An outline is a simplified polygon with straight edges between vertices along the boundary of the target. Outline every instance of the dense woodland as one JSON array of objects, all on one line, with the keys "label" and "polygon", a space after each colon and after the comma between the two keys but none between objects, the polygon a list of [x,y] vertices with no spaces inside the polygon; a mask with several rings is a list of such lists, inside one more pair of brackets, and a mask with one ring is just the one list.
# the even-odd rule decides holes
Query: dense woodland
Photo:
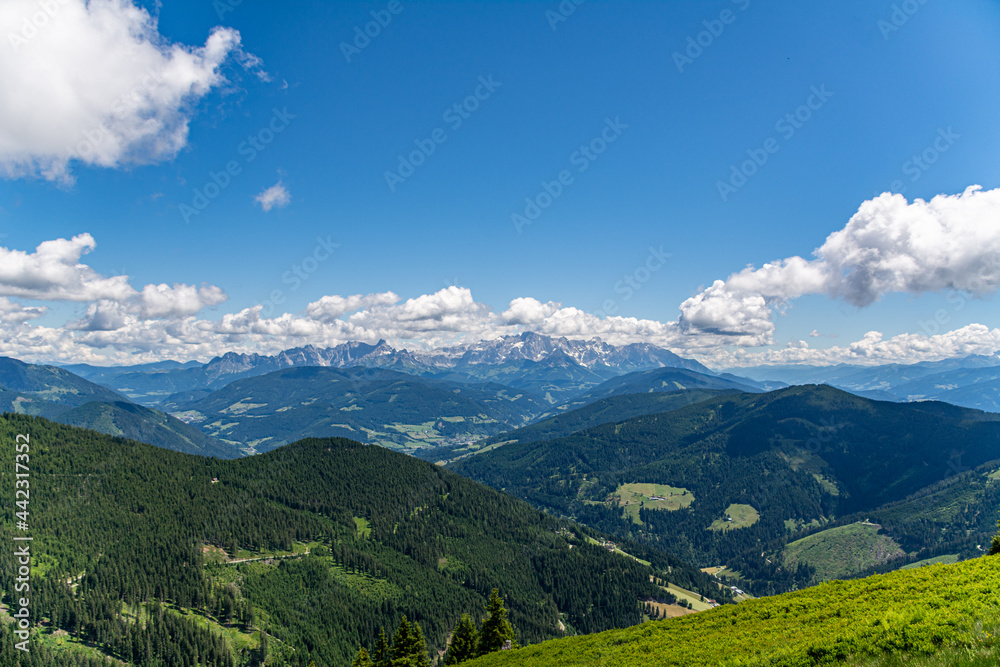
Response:
[{"label": "dense woodland", "polygon": [[[710,578],[671,557],[636,546],[634,555],[652,562],[651,568],[590,543],[592,532],[437,467],[385,449],[337,439],[303,441],[263,455],[230,461],[186,455],[21,415],[0,418],[0,442],[13,443],[17,433],[31,434],[31,497],[29,521],[35,555],[31,602],[32,618],[44,621],[46,636],[59,629],[113,657],[143,665],[194,665],[194,655],[207,665],[255,665],[266,650],[269,665],[349,664],[357,649],[382,627],[395,627],[404,615],[421,625],[431,652],[441,649],[462,614],[479,612],[493,587],[503,589],[519,643],[531,643],[561,635],[560,620],[570,632],[589,632],[635,624],[643,618],[641,600],[664,598],[666,592],[649,582],[651,574],[711,595],[717,588]],[[211,545],[243,558],[309,545],[309,555],[224,565]],[[10,606],[14,567],[10,550],[2,551],[0,585]],[[228,628],[249,638],[244,648],[229,647],[205,627]],[[0,514],[0,539],[10,544],[15,510],[5,503]],[[0,481],[13,471],[13,447],[0,449]],[[43,660],[40,648],[31,660]]]},{"label": "dense woodland", "polygon": [[[816,581],[810,566],[786,567],[772,552],[783,544],[847,516],[853,521],[886,506],[884,522],[908,551],[930,553],[953,548],[971,556],[970,547],[986,538],[992,518],[984,514],[966,527],[961,514],[977,515],[990,498],[965,494],[960,512],[923,514],[921,523],[888,509],[913,494],[925,494],[949,476],[952,450],[941,443],[960,443],[964,464],[975,466],[995,458],[1000,429],[996,416],[938,403],[896,404],[871,401],[830,388],[805,386],[763,394],[740,394],[716,397],[663,414],[642,416],[596,427],[554,440],[511,444],[451,465],[455,470],[513,494],[555,514],[570,517],[605,532],[648,544],[702,566],[726,564],[740,572],[754,591],[761,594],[795,589]],[[689,507],[675,511],[641,508],[639,526],[614,503],[608,501],[622,484],[640,482],[665,484],[688,489],[696,498]],[[760,513],[753,525],[723,532],[706,529],[733,504],[747,504]],[[790,531],[788,521],[798,526],[816,526],[803,532]],[[957,542],[958,528],[973,531]]]}]

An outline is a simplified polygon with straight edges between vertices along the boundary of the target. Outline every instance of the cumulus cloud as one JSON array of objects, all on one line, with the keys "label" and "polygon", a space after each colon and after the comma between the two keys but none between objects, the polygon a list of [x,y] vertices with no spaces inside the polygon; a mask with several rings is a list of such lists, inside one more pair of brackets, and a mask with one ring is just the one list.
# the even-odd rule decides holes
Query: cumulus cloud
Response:
[{"label": "cumulus cloud", "polygon": [[79,331],[115,331],[124,327],[128,316],[128,310],[122,302],[103,300],[89,304],[85,314],[82,318],[67,325],[67,329]]},{"label": "cumulus cloud", "polygon": [[25,306],[21,304],[4,297],[0,297],[0,325],[20,324],[43,316],[47,310],[45,307],[33,307]]},{"label": "cumulus cloud", "polygon": [[531,297],[519,297],[511,301],[508,309],[501,316],[506,324],[531,326],[542,322],[556,313],[561,306],[554,302],[543,303]]},{"label": "cumulus cloud", "polygon": [[254,201],[262,207],[263,211],[268,212],[273,208],[280,208],[288,205],[291,201],[291,195],[285,186],[280,182],[266,189],[255,197]]},{"label": "cumulus cloud", "polygon": [[141,319],[177,318],[193,315],[205,308],[223,303],[228,297],[221,288],[211,285],[194,286],[182,284],[146,285],[141,291],[134,289],[126,275],[108,277],[100,274],[82,261],[82,256],[96,249],[96,242],[90,234],[84,233],[69,239],[57,239],[41,242],[33,253],[0,247],[0,311],[6,321],[34,319],[44,313],[44,309],[19,306],[5,297],[20,297],[34,300],[90,303],[83,317],[69,325],[72,330],[95,331],[114,331],[124,326],[127,316],[132,315]]},{"label": "cumulus cloud", "polygon": [[680,322],[685,331],[728,335],[741,344],[760,345],[772,342],[774,312],[783,309],[790,300],[808,294],[824,294],[859,307],[869,306],[890,292],[917,294],[955,289],[977,297],[992,294],[1000,284],[1000,189],[985,191],[974,185],[959,195],[940,195],[928,201],[917,199],[910,203],[902,195],[886,193],[863,204],[844,228],[830,235],[810,260],[793,257],[766,264],[760,268],[749,267],[713,285],[682,303]]},{"label": "cumulus cloud", "polygon": [[0,247],[0,296],[10,296],[44,300],[59,300],[83,302],[105,299],[124,300],[132,297],[136,292],[128,283],[127,276],[104,277],[80,261],[81,257],[95,248],[96,244],[91,234],[83,233],[69,240],[61,239],[46,241],[38,245],[34,254]]},{"label": "cumulus cloud", "polygon": [[980,324],[971,324],[955,330],[933,335],[906,333],[886,339],[881,331],[869,331],[861,339],[845,345],[820,349],[811,347],[804,341],[793,341],[781,349],[754,350],[746,349],[716,349],[702,359],[718,368],[730,368],[766,364],[804,364],[827,365],[846,363],[869,365],[889,363],[906,364],[972,355],[995,355],[1000,353],[1000,328],[993,328]]},{"label": "cumulus cloud", "polygon": [[206,307],[216,306],[226,301],[228,297],[221,288],[211,285],[203,285],[199,288],[184,284],[176,284],[171,287],[166,284],[144,286],[141,296],[142,316],[147,319],[170,318],[183,317],[196,314]]},{"label": "cumulus cloud", "polygon": [[172,158],[187,144],[189,123],[198,99],[227,82],[221,70],[224,64],[234,59],[266,80],[258,59],[242,50],[240,34],[231,28],[215,28],[200,48],[170,42],[159,34],[156,20],[131,0],[54,0],[46,4],[32,0],[6,0],[0,4],[0,34],[9,42],[0,61],[0,78],[4,83],[4,93],[0,98],[0,175],[12,178],[36,176],[71,183],[70,161],[105,167],[151,163]]},{"label": "cumulus cloud", "polygon": [[[950,331],[903,334],[888,338],[874,330],[855,342],[817,349],[798,339],[780,348],[774,346],[775,317],[796,298],[810,294],[823,294],[863,308],[888,293],[957,290],[972,296],[988,296],[1000,283],[1000,191],[983,192],[974,187],[959,195],[909,202],[897,195],[885,195],[863,204],[844,228],[830,235],[810,260],[795,256],[736,272],[683,302],[677,321],[598,316],[572,306],[528,296],[513,298],[505,308],[495,309],[476,300],[468,288],[454,286],[403,300],[395,292],[322,296],[300,312],[270,316],[260,304],[213,320],[198,314],[227,300],[224,290],[213,285],[160,284],[132,287],[127,276],[103,277],[81,260],[97,246],[89,234],[43,242],[32,253],[0,247],[0,352],[29,359],[131,363],[166,358],[206,358],[230,351],[269,353],[304,345],[331,346],[350,341],[374,342],[383,338],[396,347],[430,348],[462,341],[470,342],[530,330],[549,335],[602,340],[615,344],[644,342],[665,347],[718,368],[765,363],[905,363],[1000,351],[1000,330],[977,324]],[[57,329],[31,322],[46,313],[45,308],[18,303],[17,299],[86,303],[82,317]],[[824,337],[817,329],[806,340]]]},{"label": "cumulus cloud", "polygon": [[335,295],[324,296],[317,301],[308,304],[306,312],[310,318],[320,321],[331,321],[349,313],[380,306],[392,306],[400,300],[399,296],[390,291],[365,295],[353,295],[346,297]]}]

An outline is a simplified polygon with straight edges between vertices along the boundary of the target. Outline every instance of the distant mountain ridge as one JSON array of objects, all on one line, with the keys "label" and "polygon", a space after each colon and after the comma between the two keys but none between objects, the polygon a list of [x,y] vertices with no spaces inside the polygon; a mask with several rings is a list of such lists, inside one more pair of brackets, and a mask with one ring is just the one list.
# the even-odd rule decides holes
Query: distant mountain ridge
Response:
[{"label": "distant mountain ridge", "polygon": [[644,343],[617,346],[596,338],[586,341],[552,337],[530,332],[511,335],[492,340],[441,348],[427,352],[397,350],[383,340],[373,345],[357,342],[351,342],[325,349],[309,345],[284,351],[274,356],[232,353],[214,358],[204,368],[211,374],[244,372],[252,368],[265,367],[275,370],[291,366],[330,366],[339,367],[357,365],[383,366],[412,365],[438,370],[476,366],[490,366],[519,361],[542,362],[554,356],[563,356],[586,368],[605,367],[626,371],[669,366],[709,374],[715,373],[697,361],[682,358],[669,350]]},{"label": "distant mountain ridge", "polygon": [[29,364],[6,357],[0,357],[0,412],[10,412],[44,417],[65,424],[86,428],[110,435],[123,437],[178,451],[222,458],[235,458],[241,454],[238,449],[215,440],[198,429],[160,411],[134,404],[118,393],[83,378],[64,368]]},{"label": "distant mountain ridge", "polygon": [[791,384],[825,384],[869,398],[902,402],[937,400],[965,407],[1000,413],[1000,354],[989,355],[976,355],[930,362],[920,362],[912,364],[887,364],[872,366],[840,364],[833,366],[790,365],[735,368],[730,371],[761,381],[781,381]]},{"label": "distant mountain ridge", "polygon": [[339,368],[356,367],[380,368],[426,377],[464,382],[493,381],[545,397],[550,404],[560,403],[570,395],[584,391],[614,377],[636,371],[667,367],[711,375],[716,373],[697,361],[681,357],[669,350],[645,343],[614,345],[597,338],[584,341],[526,332],[495,339],[425,351],[397,350],[382,339],[374,345],[355,341],[327,348],[308,345],[283,351],[275,355],[229,352],[202,365],[182,364],[172,362],[115,369],[78,365],[74,367],[82,376],[111,388],[142,404],[152,406],[177,393],[208,389],[217,390],[236,380],[267,374],[287,368],[310,366]]}]

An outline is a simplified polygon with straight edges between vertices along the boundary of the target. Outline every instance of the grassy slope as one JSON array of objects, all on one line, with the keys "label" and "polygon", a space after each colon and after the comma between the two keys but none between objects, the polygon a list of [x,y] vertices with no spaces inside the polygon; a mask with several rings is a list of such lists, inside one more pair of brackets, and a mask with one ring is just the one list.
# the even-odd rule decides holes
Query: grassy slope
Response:
[{"label": "grassy slope", "polygon": [[880,527],[876,525],[852,524],[819,532],[788,544],[783,551],[784,562],[790,567],[805,563],[816,568],[816,576],[822,580],[844,577],[903,555],[902,551],[897,543],[886,535],[880,535]]},{"label": "grassy slope", "polygon": [[[949,647],[956,660],[967,646],[993,654],[965,663],[975,665],[997,664],[996,625],[1000,610],[1000,557],[985,557],[954,565],[937,565],[846,582],[833,581],[805,590],[764,599],[750,601],[683,618],[647,623],[633,628],[547,642],[508,653],[494,654],[466,664],[472,667],[488,667],[496,665],[554,667],[584,666],[619,667],[632,666],[795,667],[838,663],[847,660],[866,665],[922,664],[899,662],[899,654],[928,655]],[[928,660],[923,665],[953,664]],[[885,654],[896,654],[897,658],[881,661]]]}]

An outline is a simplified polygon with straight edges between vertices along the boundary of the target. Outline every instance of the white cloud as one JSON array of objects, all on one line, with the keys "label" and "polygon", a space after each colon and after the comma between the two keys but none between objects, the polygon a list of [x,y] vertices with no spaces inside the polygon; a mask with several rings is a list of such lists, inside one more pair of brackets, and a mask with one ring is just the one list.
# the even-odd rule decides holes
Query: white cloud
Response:
[{"label": "white cloud", "polygon": [[171,287],[165,284],[158,285],[147,285],[143,288],[141,296],[142,310],[142,317],[149,319],[166,318],[170,319],[194,315],[206,307],[214,306],[224,302],[229,298],[221,288],[211,285],[204,285],[199,288],[190,285],[176,284]]},{"label": "white cloud", "polygon": [[81,331],[116,331],[125,326],[128,315],[128,311],[123,302],[102,300],[88,305],[85,315],[80,319],[67,325],[67,329]]},{"label": "white cloud", "polygon": [[901,334],[885,340],[883,333],[876,331],[868,332],[859,340],[846,345],[820,349],[812,349],[803,341],[793,341],[785,349],[752,351],[746,349],[726,350],[718,349],[702,359],[716,367],[735,367],[765,364],[804,364],[829,365],[841,363],[864,364],[902,363],[906,364],[972,355],[994,355],[1000,352],[1000,328],[991,329],[984,324],[972,324],[958,329],[930,336],[922,334]]},{"label": "white cloud", "polygon": [[325,296],[315,302],[308,304],[306,312],[310,318],[320,321],[331,321],[349,313],[378,306],[392,306],[400,300],[399,296],[391,292],[362,295],[354,295],[346,297],[335,295]]},{"label": "white cloud", "polygon": [[512,300],[507,311],[500,315],[506,324],[530,326],[540,323],[557,312],[561,305],[551,301],[544,304],[536,299],[529,297],[520,297]]},{"label": "white cloud", "polygon": [[0,64],[0,80],[5,88],[0,99],[0,174],[10,178],[39,176],[71,183],[70,161],[105,167],[157,162],[174,157],[187,143],[188,125],[198,99],[227,82],[220,69],[231,57],[263,78],[259,60],[242,50],[239,32],[229,28],[215,28],[201,48],[172,43],[159,34],[156,20],[130,0],[54,0],[42,4],[34,0],[4,0],[0,5],[0,34],[6,42]]},{"label": "white cloud", "polygon": [[0,325],[20,324],[43,316],[47,310],[45,307],[28,307],[4,297],[0,297]]},{"label": "white cloud", "polygon": [[[224,290],[213,285],[157,284],[134,288],[127,276],[105,277],[81,261],[96,245],[90,234],[44,242],[32,253],[0,247],[0,353],[32,359],[135,362],[166,358],[208,358],[231,350],[270,353],[307,344],[329,346],[349,341],[374,342],[383,338],[396,347],[427,348],[464,341],[469,342],[530,330],[554,336],[601,339],[613,344],[644,342],[665,347],[718,368],[765,363],[905,363],[1000,351],[1000,331],[979,323],[936,335],[904,334],[887,339],[876,330],[851,343],[816,350],[800,339],[775,349],[773,316],[799,296],[822,293],[862,307],[890,292],[922,292],[954,289],[976,296],[990,295],[1000,283],[1000,190],[984,192],[972,187],[963,194],[907,203],[901,196],[885,195],[864,204],[843,229],[831,235],[810,260],[795,256],[738,272],[682,302],[676,322],[597,316],[571,306],[527,296],[515,298],[502,311],[476,301],[470,289],[454,286],[403,300],[395,292],[324,296],[308,304],[304,311],[268,317],[260,305],[210,320],[198,314],[227,300]],[[59,329],[31,323],[47,310],[22,304],[9,298],[86,303],[83,315]],[[823,337],[816,329],[806,339]]]},{"label": "white cloud", "polygon": [[263,191],[254,198],[255,202],[258,203],[265,212],[269,212],[274,207],[280,208],[288,205],[291,201],[291,195],[285,186],[279,180],[279,182]]},{"label": "white cloud", "polygon": [[691,333],[705,332],[732,336],[738,344],[764,345],[773,341],[773,313],[784,308],[790,300],[808,294],[825,294],[860,307],[871,305],[887,293],[902,292],[917,294],[954,289],[977,297],[992,294],[1000,284],[1000,189],[985,191],[974,185],[958,196],[939,195],[928,202],[918,199],[909,204],[903,196],[886,193],[863,204],[845,227],[829,236],[823,245],[814,251],[815,260],[793,257],[766,264],[758,269],[750,267],[721,280],[681,304],[681,324]]},{"label": "white cloud", "polygon": [[10,296],[44,300],[59,300],[83,302],[103,299],[122,300],[128,299],[135,295],[135,291],[128,283],[127,276],[103,277],[80,261],[82,255],[90,252],[97,246],[91,234],[83,233],[69,240],[61,239],[46,241],[38,245],[34,254],[0,247],[0,296]]},{"label": "white cloud", "polygon": [[166,285],[146,285],[140,292],[132,287],[126,275],[105,277],[81,261],[83,255],[95,249],[97,244],[90,234],[84,233],[69,239],[58,239],[41,242],[33,253],[0,247],[0,313],[9,321],[20,316],[21,321],[42,315],[45,309],[20,307],[20,311],[10,310],[17,304],[4,297],[16,297],[47,301],[64,301],[89,303],[84,317],[68,326],[72,329],[90,331],[112,331],[123,327],[129,314],[142,319],[177,318],[193,315],[206,307],[218,305],[228,298],[221,288],[211,285],[196,287],[184,284]]}]

